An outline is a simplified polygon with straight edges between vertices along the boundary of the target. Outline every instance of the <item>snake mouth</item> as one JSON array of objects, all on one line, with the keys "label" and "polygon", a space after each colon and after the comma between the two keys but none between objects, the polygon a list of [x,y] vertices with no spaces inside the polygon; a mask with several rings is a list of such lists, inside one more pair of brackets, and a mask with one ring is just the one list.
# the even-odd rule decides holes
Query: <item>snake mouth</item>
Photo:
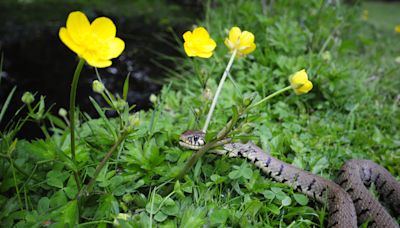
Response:
[{"label": "snake mouth", "polygon": [[189,143],[182,140],[179,141],[180,146],[181,146],[188,149],[196,150],[200,150],[202,146],[198,145],[194,145]]}]

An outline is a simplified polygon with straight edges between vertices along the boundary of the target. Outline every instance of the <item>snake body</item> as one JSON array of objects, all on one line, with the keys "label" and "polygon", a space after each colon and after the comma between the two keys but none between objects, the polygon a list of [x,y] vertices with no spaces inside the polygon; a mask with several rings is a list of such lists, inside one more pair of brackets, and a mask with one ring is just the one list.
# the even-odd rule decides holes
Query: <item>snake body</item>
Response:
[{"label": "snake body", "polygon": [[[261,169],[262,173],[271,177],[277,181],[284,183],[303,193],[321,203],[328,203],[328,210],[329,214],[328,227],[334,227],[349,228],[358,226],[368,221],[368,227],[378,227],[399,228],[398,224],[385,209],[369,192],[365,185],[369,186],[374,183],[379,194],[382,199],[392,210],[396,215],[400,215],[400,184],[387,170],[373,162],[368,160],[350,160],[345,163],[338,173],[337,184],[331,181],[306,171],[300,169],[277,159],[268,154],[252,143],[249,142],[245,144],[239,143],[229,143],[224,145],[224,150],[216,151],[220,154],[226,154],[230,157],[239,157],[247,160],[256,166]],[[181,137],[181,145],[188,148],[186,144],[193,144],[187,138],[187,136],[193,136],[194,132],[184,133]]]}]

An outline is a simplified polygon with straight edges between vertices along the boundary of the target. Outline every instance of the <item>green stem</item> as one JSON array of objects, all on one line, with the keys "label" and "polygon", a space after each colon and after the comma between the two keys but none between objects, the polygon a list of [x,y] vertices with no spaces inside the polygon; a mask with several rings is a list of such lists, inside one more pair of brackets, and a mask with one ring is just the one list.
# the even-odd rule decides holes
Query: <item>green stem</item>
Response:
[{"label": "green stem", "polygon": [[205,134],[206,132],[209,124],[211,120],[212,115],[216,105],[218,98],[223,86],[224,82],[226,78],[229,73],[230,69],[232,65],[237,52],[236,48],[232,53],[232,54],[220,81],[212,103],[209,111],[207,117],[206,121],[202,130]]},{"label": "green stem", "polygon": [[[85,60],[81,58],[78,64],[74,73],[73,80],[71,85],[70,100],[70,124],[71,140],[70,144],[71,146],[71,157],[72,161],[76,164],[75,151],[75,108],[76,92],[80,74],[83,67],[85,63]],[[80,191],[81,188],[81,183],[78,171],[74,171],[74,178],[76,182],[77,186]]]},{"label": "green stem", "polygon": [[[86,191],[87,193],[91,191],[91,189],[102,169],[105,165],[106,163],[119,146],[127,136],[128,135],[128,131],[124,131],[119,138],[118,138],[116,143],[112,146],[96,169],[92,179],[91,179],[86,188]],[[79,200],[82,195],[83,192],[81,188],[77,195],[77,199]]]},{"label": "green stem", "polygon": [[[18,200],[20,207],[21,210],[23,210],[23,206],[19,190],[16,178],[16,174],[14,169],[13,162],[10,162],[13,176],[14,183],[17,195]],[[10,160],[13,160],[11,159],[13,158],[9,157]]]},{"label": "green stem", "polygon": [[291,89],[293,87],[289,86],[287,87],[286,87],[273,93],[266,97],[254,104],[249,106],[246,110],[250,110],[250,109],[255,107],[263,103],[280,94],[286,91]]}]

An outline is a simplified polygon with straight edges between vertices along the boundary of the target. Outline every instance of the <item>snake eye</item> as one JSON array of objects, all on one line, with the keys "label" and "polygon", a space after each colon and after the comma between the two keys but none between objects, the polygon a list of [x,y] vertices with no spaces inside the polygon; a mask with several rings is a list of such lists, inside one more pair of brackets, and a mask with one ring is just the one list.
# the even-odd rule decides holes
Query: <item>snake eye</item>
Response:
[{"label": "snake eye", "polygon": [[194,136],[193,138],[195,142],[197,142],[199,138],[198,136]]},{"label": "snake eye", "polygon": [[199,145],[204,145],[205,143],[203,139],[199,139],[198,142]]}]

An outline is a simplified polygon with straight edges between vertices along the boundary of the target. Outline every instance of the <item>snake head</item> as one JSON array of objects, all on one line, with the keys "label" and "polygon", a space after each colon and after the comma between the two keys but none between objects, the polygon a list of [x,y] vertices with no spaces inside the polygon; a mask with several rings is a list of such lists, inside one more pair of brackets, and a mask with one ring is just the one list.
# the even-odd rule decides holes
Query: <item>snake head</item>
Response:
[{"label": "snake head", "polygon": [[183,147],[188,149],[197,150],[201,149],[205,144],[205,134],[203,131],[189,130],[187,131],[186,131],[180,135],[180,139],[179,144]]}]

